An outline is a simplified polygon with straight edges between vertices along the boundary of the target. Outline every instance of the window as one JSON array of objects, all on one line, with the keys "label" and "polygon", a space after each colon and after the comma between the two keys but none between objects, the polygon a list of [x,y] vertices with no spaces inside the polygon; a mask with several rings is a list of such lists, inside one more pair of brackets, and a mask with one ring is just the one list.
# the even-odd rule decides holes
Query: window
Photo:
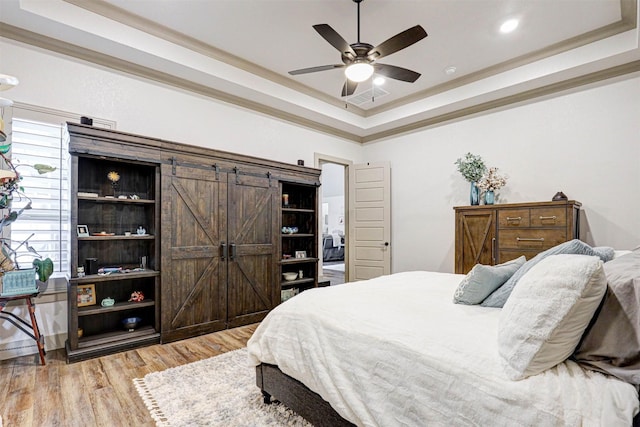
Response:
[{"label": "window", "polygon": [[[4,233],[4,237],[13,240],[12,249],[27,238],[31,247],[43,258],[49,257],[53,261],[55,271],[67,275],[70,271],[70,189],[69,176],[70,156],[68,152],[68,136],[64,125],[67,121],[80,122],[80,116],[55,110],[51,110],[16,102],[10,110],[11,117],[3,117],[10,126],[7,130],[12,142],[11,160],[22,177],[21,185],[31,202],[32,208],[24,211],[10,227],[10,233]],[[30,266],[33,258],[28,252],[27,247],[18,249],[18,262],[22,268]],[[43,164],[56,167],[55,171],[40,175],[32,166],[36,164]],[[110,121],[94,119],[94,126],[109,128],[115,128],[115,123]],[[26,205],[29,200],[13,200],[12,208],[16,210]]]},{"label": "window", "polygon": [[[11,226],[10,234],[13,248],[19,243],[28,239],[28,243],[42,258],[51,257],[56,272],[69,272],[70,211],[69,200],[69,164],[68,141],[63,134],[64,127],[60,124],[44,123],[13,117],[12,124],[12,141],[11,160],[22,177],[21,184],[27,197],[20,200],[14,200],[11,207],[15,210],[22,208],[30,201],[33,208],[25,210]],[[18,263],[29,266],[32,258],[25,245],[18,249]],[[56,167],[55,171],[40,175],[32,166],[36,164],[43,164]]]}]

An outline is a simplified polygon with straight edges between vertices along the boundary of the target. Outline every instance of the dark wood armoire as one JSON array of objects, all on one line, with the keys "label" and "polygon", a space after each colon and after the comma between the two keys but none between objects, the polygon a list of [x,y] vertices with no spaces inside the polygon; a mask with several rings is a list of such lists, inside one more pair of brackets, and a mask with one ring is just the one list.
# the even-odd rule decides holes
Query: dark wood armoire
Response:
[{"label": "dark wood armoire", "polygon": [[[281,302],[283,255],[293,249],[287,244],[283,250],[282,217],[282,185],[300,185],[318,192],[320,170],[77,124],[68,123],[73,168],[71,180],[83,183],[81,187],[72,187],[72,229],[91,217],[92,228],[108,228],[105,236],[73,237],[72,242],[72,269],[69,290],[69,340],[67,347],[69,361],[80,360],[155,342],[168,342],[260,321],[273,308]],[[305,277],[298,282],[306,288],[317,286],[317,201],[304,209],[308,228],[305,235],[305,248]],[[78,277],[78,267],[84,265],[86,258],[96,257],[100,268],[130,267],[137,262],[141,254],[147,254],[149,264],[144,272],[116,273],[107,276],[95,274]],[[78,290],[88,283],[95,285],[96,301],[91,307],[78,306]],[[106,169],[117,171],[122,177],[120,183],[131,187],[118,189],[125,198],[112,197],[106,175]],[[123,300],[129,291],[141,287],[148,291],[146,308]],[[143,327],[133,331],[124,331],[119,320],[128,316],[141,316]],[[144,222],[149,229],[145,236],[125,236],[124,232],[133,226],[132,221]],[[110,295],[115,283],[120,287],[114,306],[100,306],[100,300]],[[128,198],[133,191],[146,194],[143,200]],[[146,181],[136,179],[135,189],[129,178],[142,175]],[[77,337],[79,324],[84,326],[84,336]],[[141,182],[149,182],[154,188],[141,188]]]}]

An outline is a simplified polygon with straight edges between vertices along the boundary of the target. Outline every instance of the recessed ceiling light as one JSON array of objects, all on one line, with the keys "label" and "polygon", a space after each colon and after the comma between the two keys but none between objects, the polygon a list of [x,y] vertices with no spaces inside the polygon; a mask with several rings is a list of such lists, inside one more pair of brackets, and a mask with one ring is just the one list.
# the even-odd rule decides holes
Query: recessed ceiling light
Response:
[{"label": "recessed ceiling light", "polygon": [[454,66],[449,66],[444,69],[445,74],[448,75],[452,75],[456,72],[457,68]]},{"label": "recessed ceiling light", "polygon": [[384,77],[378,76],[373,81],[374,84],[378,86],[379,86],[383,85],[386,81],[386,79]]},{"label": "recessed ceiling light", "polygon": [[519,21],[516,19],[507,19],[500,27],[500,31],[503,33],[509,33],[513,31],[518,27]]}]

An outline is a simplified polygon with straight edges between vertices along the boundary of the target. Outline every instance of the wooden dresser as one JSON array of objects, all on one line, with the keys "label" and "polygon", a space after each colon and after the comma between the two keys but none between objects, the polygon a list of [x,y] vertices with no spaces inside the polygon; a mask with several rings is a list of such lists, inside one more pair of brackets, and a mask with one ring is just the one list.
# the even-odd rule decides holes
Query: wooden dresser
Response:
[{"label": "wooden dresser", "polygon": [[455,273],[467,274],[475,264],[497,265],[524,255],[528,260],[543,251],[566,241],[579,238],[579,212],[581,203],[576,201],[561,201],[557,202],[543,202],[454,207],[455,213]]}]

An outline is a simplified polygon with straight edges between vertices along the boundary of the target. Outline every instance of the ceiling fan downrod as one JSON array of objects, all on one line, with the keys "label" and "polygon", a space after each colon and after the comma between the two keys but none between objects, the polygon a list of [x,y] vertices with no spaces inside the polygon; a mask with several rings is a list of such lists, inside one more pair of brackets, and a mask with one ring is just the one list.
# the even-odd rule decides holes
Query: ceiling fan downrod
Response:
[{"label": "ceiling fan downrod", "polygon": [[357,43],[360,44],[360,3],[364,0],[353,0],[357,5]]}]

